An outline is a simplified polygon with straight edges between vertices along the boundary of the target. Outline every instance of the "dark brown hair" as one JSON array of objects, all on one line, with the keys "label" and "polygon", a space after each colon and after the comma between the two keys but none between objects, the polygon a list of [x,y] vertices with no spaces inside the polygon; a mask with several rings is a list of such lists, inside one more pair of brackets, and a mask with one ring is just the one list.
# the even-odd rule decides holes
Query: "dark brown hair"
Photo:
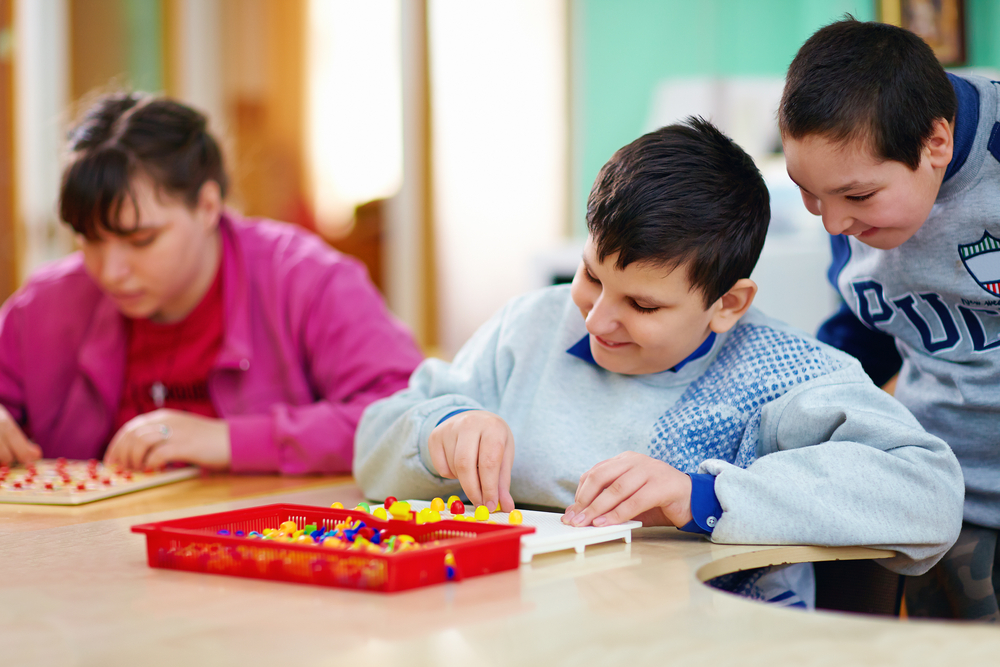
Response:
[{"label": "dark brown hair", "polygon": [[850,17],[819,29],[801,47],[789,67],[779,111],[779,124],[782,135],[796,140],[814,134],[837,142],[864,141],[877,159],[901,162],[913,170],[919,166],[922,147],[932,133],[935,119],[953,120],[957,110],[957,97],[947,75],[929,46],[915,34],[899,27],[873,22],[861,22]]},{"label": "dark brown hair", "polygon": [[99,228],[120,235],[133,231],[120,226],[121,208],[127,202],[135,203],[130,183],[137,174],[144,173],[165,193],[182,199],[188,207],[195,208],[202,185],[208,181],[216,181],[224,198],[228,182],[219,145],[207,130],[207,117],[193,109],[170,99],[133,94],[107,95],[89,108],[81,121],[69,134],[70,160],[63,173],[60,195],[60,216],[75,231],[89,239],[97,239]]},{"label": "dark brown hair", "polygon": [[634,261],[672,269],[687,262],[690,285],[703,293],[706,308],[719,299],[740,279],[749,277],[760,255],[770,220],[769,194],[761,174],[748,154],[705,119],[692,117],[679,124],[667,126],[643,136],[619,150],[599,172],[587,202],[587,224],[601,262],[608,256],[617,253],[615,268],[622,270]]}]

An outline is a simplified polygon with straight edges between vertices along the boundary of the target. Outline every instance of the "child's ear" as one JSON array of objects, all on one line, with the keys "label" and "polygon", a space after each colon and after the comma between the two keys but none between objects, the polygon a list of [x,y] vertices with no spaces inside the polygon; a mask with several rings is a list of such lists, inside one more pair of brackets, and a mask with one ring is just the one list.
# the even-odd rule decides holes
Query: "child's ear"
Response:
[{"label": "child's ear", "polygon": [[954,146],[953,125],[943,118],[934,120],[931,136],[925,142],[923,150],[932,168],[947,168],[952,159]]},{"label": "child's ear", "polygon": [[748,278],[737,280],[734,286],[719,299],[712,307],[715,311],[709,324],[710,329],[716,333],[723,333],[731,329],[746,312],[751,305],[758,289],[756,283]]},{"label": "child's ear", "polygon": [[213,180],[208,180],[202,184],[198,194],[198,198],[195,208],[196,215],[202,219],[207,229],[214,230],[222,210],[222,202],[221,189],[218,183]]}]

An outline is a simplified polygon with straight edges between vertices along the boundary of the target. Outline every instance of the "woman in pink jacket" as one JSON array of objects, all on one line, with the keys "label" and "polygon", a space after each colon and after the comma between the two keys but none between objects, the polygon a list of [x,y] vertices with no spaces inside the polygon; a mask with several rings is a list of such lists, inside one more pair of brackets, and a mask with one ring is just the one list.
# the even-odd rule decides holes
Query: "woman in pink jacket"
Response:
[{"label": "woman in pink jacket", "polygon": [[99,100],[70,136],[71,160],[64,172],[60,200],[61,217],[75,232],[82,250],[39,271],[0,308],[0,463],[58,457],[81,459],[103,456],[106,462],[139,469],[182,461],[217,470],[294,473],[351,471],[355,425],[367,404],[402,388],[422,358],[409,333],[390,315],[359,262],[337,253],[307,231],[276,222],[242,220],[222,208],[227,184],[221,153],[200,113],[167,99],[120,94]]}]

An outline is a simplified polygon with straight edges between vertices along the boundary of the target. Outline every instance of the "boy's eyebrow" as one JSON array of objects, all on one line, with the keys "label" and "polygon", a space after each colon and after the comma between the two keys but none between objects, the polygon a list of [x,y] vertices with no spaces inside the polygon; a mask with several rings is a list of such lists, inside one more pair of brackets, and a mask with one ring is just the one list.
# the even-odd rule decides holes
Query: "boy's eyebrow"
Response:
[{"label": "boy's eyebrow", "polygon": [[852,181],[852,182],[828,192],[828,194],[834,195],[843,194],[852,190],[867,189],[874,187],[879,184],[872,182],[866,182]]},{"label": "boy's eyebrow", "polygon": [[646,304],[650,307],[658,307],[662,308],[667,306],[657,299],[641,294],[627,294],[626,296],[636,302]]},{"label": "boy's eyebrow", "polygon": [[789,178],[800,190],[804,191],[809,194],[813,194],[810,191],[800,184],[789,174]]},{"label": "boy's eyebrow", "polygon": [[593,276],[595,275],[590,263],[584,254],[581,258],[587,273]]},{"label": "boy's eyebrow", "polygon": [[[666,307],[666,305],[658,299],[642,294],[633,294],[629,293],[624,296],[638,302],[643,302],[655,307]],[[584,266],[588,273],[593,276],[594,274],[585,256],[583,256],[582,259]]]},{"label": "boy's eyebrow", "polygon": [[[843,194],[850,191],[858,189],[866,189],[876,187],[879,183],[871,182],[865,182],[853,181],[845,185],[829,191],[827,194],[834,195]],[[811,192],[800,184],[793,178],[789,177],[795,185],[808,194],[812,194]]]}]

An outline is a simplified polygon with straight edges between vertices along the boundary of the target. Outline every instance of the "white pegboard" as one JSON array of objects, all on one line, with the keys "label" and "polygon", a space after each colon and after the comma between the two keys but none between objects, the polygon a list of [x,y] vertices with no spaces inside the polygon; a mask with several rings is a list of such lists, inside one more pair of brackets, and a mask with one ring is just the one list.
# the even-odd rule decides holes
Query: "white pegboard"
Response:
[{"label": "white pegboard", "polygon": [[[522,563],[529,563],[534,555],[571,549],[584,554],[585,546],[622,539],[627,543],[631,544],[631,531],[642,526],[641,522],[635,520],[616,525],[597,527],[590,526],[582,527],[569,526],[561,522],[562,513],[527,510],[520,510],[523,517],[522,525],[535,527],[535,532],[521,537],[521,546],[520,559]],[[490,521],[500,524],[507,524],[509,520],[509,513],[497,512],[490,515]],[[418,510],[430,506],[430,501],[410,500],[411,509]],[[449,512],[445,511],[441,513],[443,519],[449,519],[454,516]],[[471,517],[474,509],[467,506],[465,517]]]}]

